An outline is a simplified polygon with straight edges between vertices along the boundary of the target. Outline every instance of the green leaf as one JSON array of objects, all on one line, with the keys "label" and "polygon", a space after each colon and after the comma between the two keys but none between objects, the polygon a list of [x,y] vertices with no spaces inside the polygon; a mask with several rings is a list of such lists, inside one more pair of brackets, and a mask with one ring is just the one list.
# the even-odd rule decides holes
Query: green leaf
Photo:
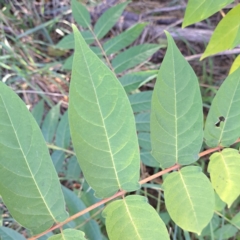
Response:
[{"label": "green leaf", "polygon": [[126,74],[122,77],[119,80],[127,93],[128,93],[137,89],[143,85],[144,84],[156,78],[157,74],[158,71],[154,70],[148,70],[150,71],[145,71],[137,72]]},{"label": "green leaf", "polygon": [[215,210],[220,212],[221,211],[225,208],[226,204],[226,203],[222,201],[218,194],[215,192]]},{"label": "green leaf", "polygon": [[63,197],[57,175],[48,152],[45,142],[38,125],[25,105],[17,95],[4,84],[0,82],[0,163],[0,193],[6,206],[15,220],[25,227],[31,230],[36,234],[44,231],[52,226],[56,222],[60,222],[65,220],[67,216],[65,209]]},{"label": "green leaf", "polygon": [[26,240],[26,238],[25,238],[20,234],[12,229],[5,227],[0,227],[0,239],[3,240]]},{"label": "green leaf", "polygon": [[[74,35],[75,34],[71,33],[65,36],[58,42],[56,46],[57,48],[66,49],[74,49]],[[94,41],[95,40],[91,32],[89,31],[82,31],[81,33],[83,37],[88,44],[92,44]]]},{"label": "green leaf", "polygon": [[60,115],[60,104],[58,104],[51,108],[50,110],[46,116],[43,122],[42,127],[42,133],[47,143],[52,143],[57,127]]},{"label": "green leaf", "polygon": [[203,0],[199,1],[193,0],[189,0],[188,3],[185,14],[183,23],[183,27],[185,27],[194,23],[199,22],[209,17],[223,8],[227,5],[234,1],[232,0]]},{"label": "green leaf", "polygon": [[85,6],[76,0],[71,0],[71,2],[72,14],[74,19],[79,25],[83,27],[88,27],[89,29],[91,22],[91,18],[89,13]]},{"label": "green leaf", "polygon": [[65,159],[65,154],[64,152],[59,150],[55,150],[51,155],[52,161],[57,172],[58,173],[63,173],[64,171],[63,167],[63,163]]},{"label": "green leaf", "polygon": [[203,54],[200,60],[201,60],[209,56],[225,50],[231,49],[235,47],[239,44],[240,44],[240,4],[239,4],[227,13],[227,14],[219,23],[214,31],[212,36],[208,44],[206,49]]},{"label": "green leaf", "polygon": [[136,115],[135,114],[135,119],[136,127],[137,131],[150,132],[150,113],[141,113]]},{"label": "green leaf", "polygon": [[68,160],[67,164],[66,177],[68,179],[78,180],[80,178],[81,170],[78,163],[77,158],[74,156],[73,156]]},{"label": "green leaf", "polygon": [[75,49],[71,82],[70,87],[69,117],[70,129],[74,148],[82,170],[86,179],[89,184],[96,192],[96,196],[100,198],[105,198],[111,196],[120,189],[131,191],[138,189],[139,170],[140,158],[137,137],[132,110],[125,92],[123,88],[113,73],[106,66],[89,48],[77,29],[73,26],[75,37]]},{"label": "green leaf", "polygon": [[127,0],[127,2],[119,4],[108,9],[103,13],[96,23],[94,27],[94,32],[97,38],[100,39],[104,37],[112,28],[116,23],[122,14],[123,10],[125,9],[129,2]]},{"label": "green leaf", "polygon": [[239,186],[240,182],[239,178],[240,166],[240,156],[237,150],[233,149],[224,149],[223,151],[212,154],[210,158],[210,162],[208,166],[208,172],[210,173],[212,184],[215,190],[222,200],[228,204],[229,208],[232,204],[240,194],[240,190]]},{"label": "green leaf", "polygon": [[230,75],[232,73],[240,67],[240,55],[238,55],[235,59],[233,63],[229,72]]},{"label": "green leaf", "polygon": [[169,239],[168,233],[164,223],[158,215],[154,208],[149,205],[145,197],[136,195],[130,195],[123,199],[112,202],[103,210],[103,215],[106,219],[106,226],[108,234],[110,240],[118,240],[122,239],[127,240],[133,240],[162,239],[166,240]]},{"label": "green leaf", "polygon": [[203,124],[202,101],[197,77],[189,64],[181,54],[169,33],[166,32],[168,43],[168,48],[159,72],[153,93],[151,117],[151,131],[152,153],[154,157],[160,164],[162,168],[167,168],[177,163],[183,165],[189,164],[194,162],[199,158],[198,154],[202,146],[203,134]]},{"label": "green leaf", "polygon": [[115,53],[124,48],[128,46],[136,40],[140,35],[145,27],[148,23],[137,23],[120,34],[116,36],[115,36],[103,44],[103,47],[107,55],[109,55]]},{"label": "green leaf", "polygon": [[168,212],[172,219],[178,226],[187,231],[194,232],[200,235],[203,228],[207,226],[211,219],[213,215],[214,211],[214,192],[210,182],[206,176],[202,173],[200,168],[195,166],[191,166],[187,167],[183,167],[180,171],[171,173],[167,176],[163,184],[164,190],[165,203],[167,208]]},{"label": "green leaf", "polygon": [[84,236],[84,232],[78,230],[72,229],[67,229],[63,230],[60,234],[57,234],[47,239],[50,240],[77,240],[75,239],[80,240],[86,240],[86,238]]},{"label": "green leaf", "polygon": [[67,110],[61,118],[56,131],[56,135],[55,142],[58,147],[64,148],[68,148],[70,144],[70,132],[68,118],[68,112]]},{"label": "green leaf", "polygon": [[230,239],[235,236],[238,231],[238,229],[232,225],[231,224],[227,224],[223,226],[216,231],[215,230],[214,237],[216,239],[226,239],[226,240]]},{"label": "green leaf", "polygon": [[71,70],[72,69],[73,55],[72,55],[66,59],[62,67],[64,70]]},{"label": "green leaf", "polygon": [[211,235],[215,229],[216,230],[219,227],[221,219],[220,221],[220,219],[218,215],[214,214],[211,220],[208,225],[204,228],[201,234],[201,236],[211,236]]},{"label": "green leaf", "polygon": [[32,110],[32,114],[39,126],[40,126],[42,121],[44,110],[44,101],[43,99],[39,101]]},{"label": "green leaf", "polygon": [[[77,226],[81,226],[80,229],[84,231],[86,235],[87,238],[93,240],[100,240],[101,238],[101,232],[99,226],[96,222],[95,220],[91,220],[91,217],[88,211],[87,213],[75,219],[74,220]],[[78,198],[76,194],[70,190],[65,187],[62,186],[62,188],[67,207],[68,210],[70,215],[71,216],[85,209],[86,209],[86,207],[80,198]]]},{"label": "green leaf", "polygon": [[138,139],[139,145],[140,147],[147,150],[151,150],[152,149],[151,146],[150,133],[142,132],[141,131],[138,135]]},{"label": "green leaf", "polygon": [[141,63],[142,63],[152,56],[156,51],[160,49],[164,45],[154,44],[144,44],[140,45],[134,46],[125,51],[118,54],[112,61],[112,65],[114,69],[115,73],[120,73],[124,71],[134,67]]},{"label": "green leaf", "polygon": [[152,91],[143,91],[145,92],[136,93],[129,96],[129,100],[132,108],[135,113],[149,110],[150,112],[151,107]]},{"label": "green leaf", "polygon": [[141,161],[142,161],[144,165],[151,167],[158,167],[158,168],[160,167],[159,164],[152,155],[151,152],[143,149],[142,151],[141,149],[140,155]]},{"label": "green leaf", "polygon": [[216,95],[212,102],[212,104],[206,120],[204,133],[204,137],[206,141],[206,144],[210,147],[222,146],[227,147],[234,143],[240,135],[240,107],[239,109],[240,101],[240,68],[226,78]]}]

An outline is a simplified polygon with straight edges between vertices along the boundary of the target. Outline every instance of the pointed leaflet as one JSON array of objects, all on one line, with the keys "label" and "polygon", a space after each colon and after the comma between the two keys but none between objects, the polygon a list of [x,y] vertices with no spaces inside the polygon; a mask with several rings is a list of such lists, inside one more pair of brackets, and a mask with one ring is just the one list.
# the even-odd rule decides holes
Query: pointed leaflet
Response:
[{"label": "pointed leaflet", "polygon": [[184,230],[194,232],[200,234],[204,227],[208,224],[212,217],[214,212],[214,192],[210,182],[206,176],[202,173],[200,167],[190,166],[188,167],[183,167],[180,171],[169,174],[163,184],[165,201],[167,209],[173,221]]},{"label": "pointed leaflet", "polygon": [[240,82],[240,69],[237,70],[227,77],[227,78],[223,83],[217,93],[212,102],[212,104],[206,120],[204,133],[204,137],[206,141],[206,144],[210,147],[222,146],[227,147],[234,143],[240,135]]},{"label": "pointed leaflet", "polygon": [[194,23],[199,22],[207,18],[217,12],[230,3],[234,1],[232,0],[189,0],[188,3],[185,14],[183,23],[183,27],[185,27]]},{"label": "pointed leaflet", "polygon": [[52,236],[49,238],[47,239],[50,240],[77,240],[75,239],[80,240],[86,240],[86,238],[84,236],[84,232],[74,229],[66,229],[64,230],[59,234]]},{"label": "pointed leaflet", "polygon": [[103,215],[106,219],[106,226],[108,234],[110,240],[138,240],[157,239],[161,239],[166,240],[170,239],[165,225],[154,209],[147,202],[145,197],[136,195],[131,195],[121,200],[117,200],[109,204],[103,211]]},{"label": "pointed leaflet", "polygon": [[212,36],[208,44],[206,49],[203,54],[201,58],[202,59],[219,52],[233,48],[240,44],[240,4],[227,13],[227,14],[219,23],[214,31]]},{"label": "pointed leaflet", "polygon": [[91,22],[91,18],[89,13],[85,6],[76,0],[72,0],[71,3],[72,14],[74,18],[74,19],[80,26],[85,27],[89,27]]},{"label": "pointed leaflet", "polygon": [[52,226],[54,222],[62,222],[67,216],[65,210],[64,201],[57,175],[49,155],[44,139],[38,126],[31,114],[18,96],[4,84],[0,82],[0,173],[0,194],[13,217],[23,226],[30,229],[35,233],[40,233]]},{"label": "pointed leaflet", "polygon": [[208,166],[208,171],[210,174],[212,184],[215,190],[222,200],[228,204],[229,208],[232,204],[240,194],[240,181],[239,177],[240,169],[240,156],[237,150],[233,149],[224,149],[223,151],[212,154],[210,158],[210,162]]},{"label": "pointed leaflet", "polygon": [[104,37],[112,28],[116,23],[122,14],[123,11],[128,4],[129,3],[127,0],[127,2],[119,4],[108,9],[103,13],[96,23],[94,27],[94,32],[97,38],[100,39]]},{"label": "pointed leaflet", "polygon": [[145,61],[150,57],[158,50],[162,47],[163,47],[163,45],[153,44],[144,44],[140,45],[134,46],[125,51],[118,54],[112,61],[112,65],[116,73],[120,73],[131,68],[136,66],[141,63]]},{"label": "pointed leaflet", "polygon": [[162,168],[166,168],[178,163],[182,165],[189,164],[196,161],[199,157],[198,154],[202,144],[203,126],[202,102],[197,78],[192,69],[188,63],[181,54],[169,33],[166,33],[168,40],[168,46],[167,51],[158,74],[157,81],[154,90],[152,100],[151,123],[151,138],[153,155],[157,161],[161,164]]},{"label": "pointed leaflet", "polygon": [[72,139],[75,151],[82,170],[86,179],[89,184],[96,192],[96,196],[103,198],[110,196],[120,189],[128,191],[136,190],[138,188],[139,170],[139,165],[140,159],[136,132],[133,114],[125,92],[123,88],[112,72],[106,66],[89,48],[76,28],[77,27],[73,27],[75,36],[75,50],[73,63],[72,78],[70,86],[69,120]]},{"label": "pointed leaflet", "polygon": [[103,47],[107,55],[118,52],[120,50],[128,46],[136,40],[142,32],[147,23],[137,23],[120,34],[114,37],[107,41],[103,44]]}]

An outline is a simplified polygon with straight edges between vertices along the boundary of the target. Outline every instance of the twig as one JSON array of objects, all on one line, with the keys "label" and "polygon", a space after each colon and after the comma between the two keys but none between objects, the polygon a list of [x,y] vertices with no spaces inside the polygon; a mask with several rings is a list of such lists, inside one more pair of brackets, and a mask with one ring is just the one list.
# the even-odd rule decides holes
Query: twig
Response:
[{"label": "twig", "polygon": [[[57,224],[44,232],[30,238],[27,240],[35,240],[40,237],[48,233],[49,232],[61,227],[71,221],[79,217],[108,202],[114,199],[122,196],[126,194],[127,192],[123,190],[121,190],[112,196],[108,198],[102,200],[85,209],[84,210],[73,215],[67,219],[63,222]],[[181,165],[177,164],[176,164],[175,165],[159,172],[140,181],[139,182],[140,185],[142,185],[148,182],[165,174],[174,170],[177,170],[181,168]],[[215,148],[209,149],[200,153],[199,152],[199,157],[202,157],[216,151],[220,150],[223,147],[217,147]],[[236,143],[240,142],[240,138],[235,142]]]}]

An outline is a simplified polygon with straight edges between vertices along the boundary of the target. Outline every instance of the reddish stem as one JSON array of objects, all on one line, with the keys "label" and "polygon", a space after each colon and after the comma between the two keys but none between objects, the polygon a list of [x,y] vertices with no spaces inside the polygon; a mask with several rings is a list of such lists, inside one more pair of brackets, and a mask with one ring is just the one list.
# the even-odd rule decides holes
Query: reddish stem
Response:
[{"label": "reddish stem", "polygon": [[[94,204],[80,212],[77,213],[73,215],[68,218],[63,222],[59,223],[47,230],[39,234],[28,239],[29,240],[34,240],[44,235],[49,232],[61,227],[71,221],[79,217],[108,202],[114,199],[124,195],[126,194],[126,191],[122,190],[112,196],[108,198],[106,198]],[[144,179],[139,182],[141,185],[148,182],[169,172],[180,169],[181,165],[177,164],[175,164],[175,165],[159,172]],[[199,152],[199,157],[202,157],[207,155],[211,153],[219,150],[223,148],[220,146],[215,148],[209,149],[200,153]],[[240,139],[239,139],[234,143],[236,143],[240,142]]]}]

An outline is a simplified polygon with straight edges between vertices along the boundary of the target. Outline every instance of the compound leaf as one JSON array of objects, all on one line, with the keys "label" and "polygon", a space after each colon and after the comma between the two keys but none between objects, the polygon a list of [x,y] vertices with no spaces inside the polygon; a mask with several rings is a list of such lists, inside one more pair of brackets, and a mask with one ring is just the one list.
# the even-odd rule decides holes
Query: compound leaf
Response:
[{"label": "compound leaf", "polygon": [[94,32],[97,38],[99,39],[103,38],[116,23],[122,14],[123,11],[128,4],[129,3],[127,0],[127,2],[119,4],[110,8],[103,13],[96,23],[94,27]]},{"label": "compound leaf", "polygon": [[189,0],[187,6],[185,14],[183,23],[183,27],[185,27],[194,23],[199,22],[207,18],[220,10],[224,7],[234,1],[232,0]]},{"label": "compound leaf", "polygon": [[136,190],[138,187],[140,157],[136,131],[132,110],[125,92],[123,88],[113,73],[106,66],[89,48],[77,29],[73,26],[75,37],[75,50],[73,63],[72,78],[70,86],[69,120],[72,139],[75,151],[82,170],[85,177],[90,186],[96,191],[96,196],[103,198],[111,196],[120,189],[128,191]]},{"label": "compound leaf", "polygon": [[174,222],[183,229],[187,231],[194,232],[200,235],[204,227],[206,227],[212,218],[214,211],[214,207],[215,203],[214,198],[214,192],[210,182],[206,176],[202,173],[200,168],[195,166],[191,166],[187,167],[183,167],[180,171],[171,173],[167,176],[163,184],[165,201],[168,212]]},{"label": "compound leaf", "polygon": [[240,101],[240,69],[238,69],[228,76],[218,91],[212,102],[212,104],[206,120],[204,133],[204,137],[206,141],[206,144],[210,147],[222,146],[227,147],[234,143],[240,135],[240,107],[239,109]]},{"label": "compound leaf", "polygon": [[170,239],[166,228],[164,223],[156,212],[153,207],[148,204],[145,197],[136,195],[131,195],[121,200],[117,200],[109,204],[103,211],[103,215],[106,219],[106,226],[108,234],[110,240],[121,240],[119,239],[130,240],[134,239],[138,240],[157,239],[162,239],[166,240]]},{"label": "compound leaf", "polygon": [[115,73],[120,73],[133,67],[145,61],[150,57],[158,50],[162,47],[162,45],[154,44],[144,44],[140,45],[134,46],[125,51],[118,54],[112,61],[112,65],[114,69]]},{"label": "compound leaf", "polygon": [[86,238],[84,236],[84,232],[74,229],[67,229],[63,230],[60,234],[57,234],[47,239],[50,240],[77,240],[75,239],[80,240],[86,240]]},{"label": "compound leaf", "polygon": [[103,44],[103,47],[107,55],[118,52],[120,50],[128,46],[136,40],[139,36],[143,30],[147,23],[138,23],[136,24],[120,34],[112,38]]},{"label": "compound leaf", "polygon": [[52,226],[54,222],[60,222],[65,220],[67,216],[65,209],[64,201],[60,186],[59,180],[51,160],[45,141],[37,124],[32,115],[18,96],[4,84],[0,82],[0,163],[0,194],[11,214],[20,224],[36,233],[42,232]]},{"label": "compound leaf", "polygon": [[160,164],[164,168],[170,167],[176,163],[183,165],[189,164],[197,160],[199,151],[202,145],[203,135],[203,124],[202,101],[197,77],[188,63],[181,54],[169,33],[166,33],[168,40],[168,46],[167,51],[158,74],[157,81],[153,92],[151,118],[151,138],[153,154],[154,157]]},{"label": "compound leaf", "polygon": [[22,236],[22,235],[10,228],[4,227],[0,227],[0,239],[3,240],[25,240],[27,239]]},{"label": "compound leaf", "polygon": [[210,162],[208,166],[208,171],[210,174],[212,184],[215,190],[221,199],[228,204],[229,208],[232,204],[240,194],[240,186],[239,188],[240,182],[239,178],[240,166],[240,156],[237,150],[233,149],[224,149],[223,151],[212,154],[210,158]]},{"label": "compound leaf", "polygon": [[72,14],[74,18],[74,19],[80,26],[85,27],[89,27],[91,22],[91,18],[89,13],[85,6],[76,0],[72,0],[71,2]]},{"label": "compound leaf", "polygon": [[219,52],[233,48],[240,44],[240,4],[239,4],[227,13],[227,14],[219,23],[214,31],[212,36],[208,44],[206,49],[203,54],[201,58],[202,59]]}]

